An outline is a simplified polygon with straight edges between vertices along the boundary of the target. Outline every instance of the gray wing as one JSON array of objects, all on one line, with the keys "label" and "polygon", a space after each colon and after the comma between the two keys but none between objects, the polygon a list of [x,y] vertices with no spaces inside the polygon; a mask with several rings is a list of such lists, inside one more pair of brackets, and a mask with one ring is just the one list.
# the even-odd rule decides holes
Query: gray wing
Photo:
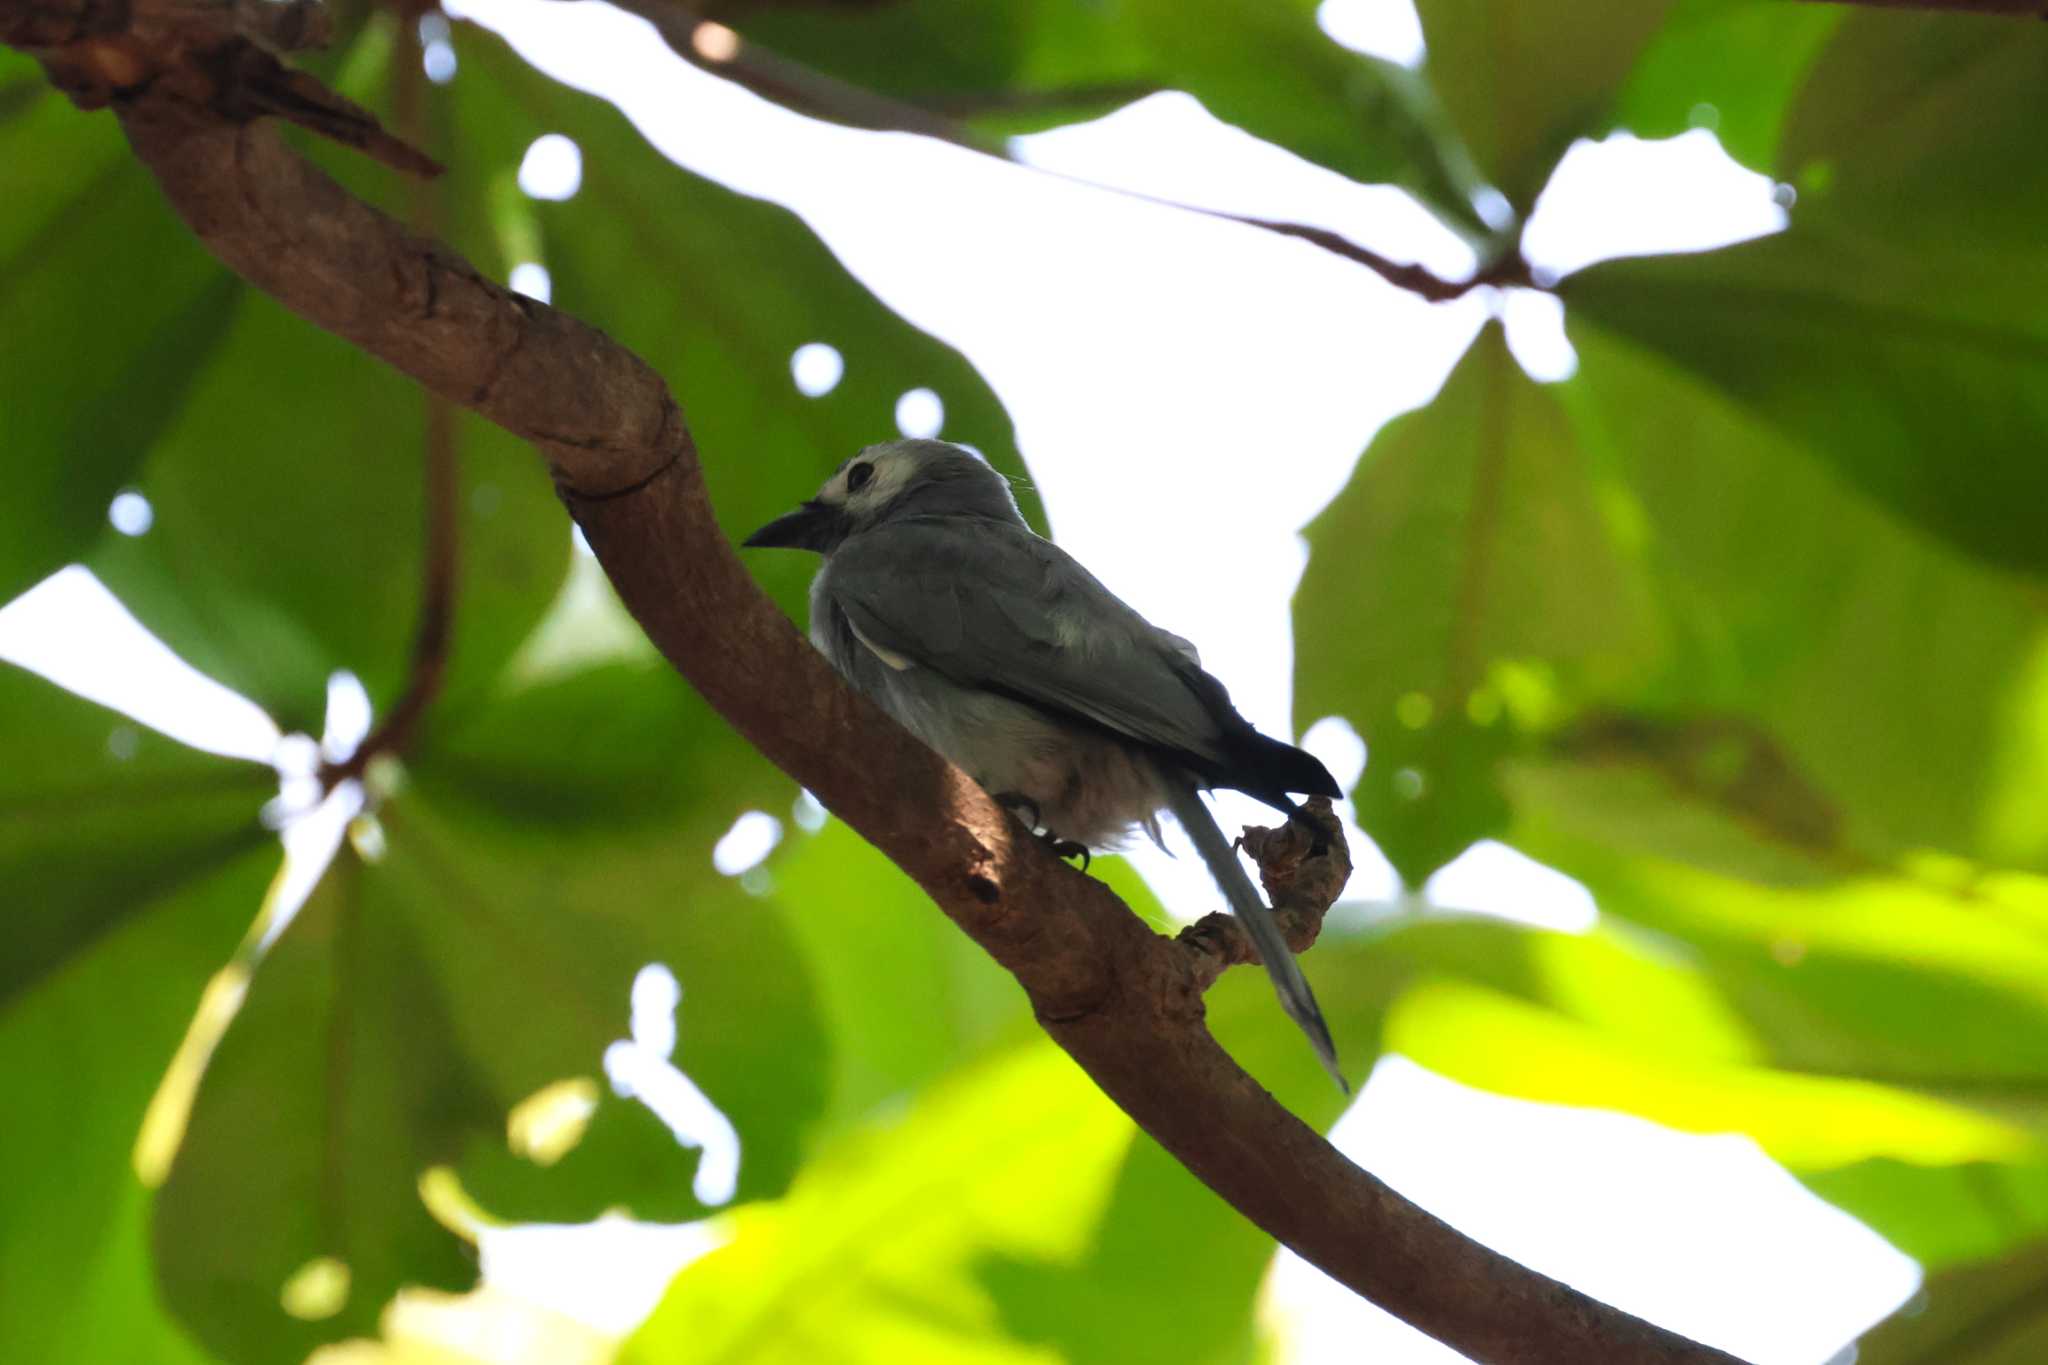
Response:
[{"label": "gray wing", "polygon": [[998,523],[922,519],[893,523],[852,537],[831,557],[822,586],[825,597],[845,615],[856,637],[879,656],[933,669],[960,684],[1011,696],[1118,732],[1144,744],[1215,763],[1224,756],[1224,722],[1200,688],[1222,690],[1201,672],[1189,642],[1152,626],[1059,548],[1023,528]]}]

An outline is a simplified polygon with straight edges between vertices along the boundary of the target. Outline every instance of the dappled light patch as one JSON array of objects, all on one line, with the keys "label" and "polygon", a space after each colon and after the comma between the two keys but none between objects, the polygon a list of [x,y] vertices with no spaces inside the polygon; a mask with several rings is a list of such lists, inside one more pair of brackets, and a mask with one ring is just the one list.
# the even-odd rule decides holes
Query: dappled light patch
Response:
[{"label": "dappled light patch", "polygon": [[932,389],[918,388],[904,392],[898,400],[895,411],[895,419],[899,431],[904,437],[931,438],[938,436],[944,424],[945,410],[940,398]]},{"label": "dappled light patch", "polygon": [[306,1321],[318,1321],[332,1317],[343,1310],[348,1300],[351,1278],[349,1265],[336,1257],[322,1256],[309,1261],[288,1278],[279,1292],[280,1305],[288,1315]]},{"label": "dappled light patch", "polygon": [[742,813],[712,849],[712,864],[721,875],[738,876],[750,870],[767,858],[781,840],[782,830],[781,821],[759,810]]},{"label": "dappled light patch", "polygon": [[581,1141],[598,1106],[599,1091],[596,1082],[588,1077],[574,1077],[550,1084],[515,1105],[507,1117],[507,1141],[513,1152],[544,1167],[555,1164]]},{"label": "dappled light patch", "polygon": [[514,265],[508,276],[508,286],[515,291],[544,303],[550,300],[552,292],[552,281],[550,273],[546,267],[536,262],[526,261]]},{"label": "dappled light patch", "polygon": [[807,397],[822,397],[836,387],[844,373],[844,360],[837,349],[824,342],[811,342],[797,348],[791,359],[792,376],[798,390]]},{"label": "dappled light patch", "polygon": [[125,536],[140,536],[148,531],[154,520],[154,511],[146,497],[133,490],[125,490],[115,496],[109,507],[108,519],[113,528]]},{"label": "dappled light patch", "polygon": [[702,1152],[691,1186],[700,1202],[713,1207],[730,1202],[737,1188],[741,1153],[739,1134],[728,1117],[672,1061],[676,1042],[677,1012],[683,990],[666,966],[651,963],[636,976],[632,988],[632,1038],[613,1043],[604,1054],[604,1068],[616,1095],[642,1102],[667,1126],[679,1143]]},{"label": "dappled light patch", "polygon": [[1562,383],[1577,372],[1578,360],[1565,331],[1565,309],[1555,295],[1539,290],[1509,289],[1502,296],[1502,315],[1507,345],[1526,375],[1540,383]]},{"label": "dappled light patch", "polygon": [[581,187],[583,174],[582,151],[574,140],[560,133],[547,133],[531,142],[522,158],[518,173],[518,182],[522,191],[532,198],[562,203],[573,198]]}]

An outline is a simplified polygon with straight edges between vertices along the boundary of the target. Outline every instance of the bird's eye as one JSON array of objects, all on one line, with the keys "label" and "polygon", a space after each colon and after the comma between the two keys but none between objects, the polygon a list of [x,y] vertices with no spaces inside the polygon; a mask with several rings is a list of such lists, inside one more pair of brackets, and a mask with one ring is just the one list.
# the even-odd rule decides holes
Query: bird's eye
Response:
[{"label": "bird's eye", "polygon": [[863,462],[852,465],[847,473],[846,488],[849,493],[856,492],[871,480],[874,470],[870,463]]}]

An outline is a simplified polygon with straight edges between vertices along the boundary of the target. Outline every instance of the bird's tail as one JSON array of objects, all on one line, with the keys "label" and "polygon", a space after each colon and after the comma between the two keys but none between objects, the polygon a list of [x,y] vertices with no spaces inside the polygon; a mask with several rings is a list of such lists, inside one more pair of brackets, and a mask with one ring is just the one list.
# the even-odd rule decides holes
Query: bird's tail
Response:
[{"label": "bird's tail", "polygon": [[1273,914],[1251,882],[1234,849],[1191,784],[1170,778],[1165,784],[1169,807],[1192,839],[1198,851],[1261,956],[1283,1008],[1304,1031],[1323,1065],[1346,1095],[1351,1091],[1339,1068],[1332,1038],[1305,975],[1283,936]]}]

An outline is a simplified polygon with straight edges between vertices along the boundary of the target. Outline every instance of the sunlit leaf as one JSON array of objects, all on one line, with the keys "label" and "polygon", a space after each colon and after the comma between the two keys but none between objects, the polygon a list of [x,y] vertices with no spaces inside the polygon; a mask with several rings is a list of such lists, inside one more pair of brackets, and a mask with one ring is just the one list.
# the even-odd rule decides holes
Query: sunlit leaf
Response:
[{"label": "sunlit leaf", "polygon": [[[803,967],[776,908],[711,870],[710,845],[748,796],[745,783],[706,792],[690,744],[722,742],[664,674],[611,669],[518,693],[440,733],[452,756],[444,769],[432,744],[414,758],[407,784],[377,812],[372,862],[347,851],[262,963],[240,1016],[221,1044],[195,1106],[188,1140],[159,1199],[155,1241],[171,1302],[207,1343],[231,1361],[297,1358],[322,1341],[372,1332],[380,1310],[401,1285],[465,1289],[474,1278],[474,1255],[429,1213],[419,1182],[431,1168],[450,1167],[487,1212],[506,1219],[584,1220],[615,1206],[658,1220],[694,1217],[715,1204],[776,1194],[788,1183],[825,1100],[826,1053]],[[649,1104],[614,1094],[607,1050],[630,1038],[649,1068],[636,1086],[656,1101],[682,1104],[701,1152],[679,1145]],[[323,1257],[346,1269],[345,1295],[315,1320],[288,1316],[279,1297],[294,1274]],[[679,760],[666,790],[600,720],[610,705],[651,719],[655,753]],[[580,747],[586,761],[579,791],[592,809],[573,819],[543,780]],[[681,986],[680,1004],[649,1021],[635,978],[656,963]],[[554,1120],[561,1138],[534,1140],[530,1101],[551,1090],[577,1107]],[[498,736],[536,735],[500,773],[481,766]],[[723,1122],[739,1139],[736,1189],[724,1163]],[[660,724],[658,701],[674,702],[690,723]],[[695,1092],[724,1120],[689,1119]],[[673,1028],[673,1072],[662,1068],[662,1035]],[[515,1109],[525,1115],[516,1153],[507,1131]],[[647,802],[655,818],[628,812],[629,799]]]},{"label": "sunlit leaf", "polygon": [[914,882],[835,820],[815,835],[802,837],[772,863],[773,893],[808,960],[833,1046],[833,1116],[841,1124],[872,1113],[879,1104],[902,1102],[967,1060],[1036,1035],[1028,1002],[1015,981],[937,910]]},{"label": "sunlit leaf", "polygon": [[1995,1261],[1954,1269],[1932,1278],[1907,1306],[1855,1343],[1857,1365],[2030,1365],[2048,1351],[2048,1246],[2038,1245]]},{"label": "sunlit leaf", "polygon": [[1507,1094],[1555,1103],[1612,1107],[1625,1103],[1630,1111],[1689,1132],[1746,1132],[1774,1156],[1795,1168],[1824,1169],[1878,1156],[1930,1163],[2007,1159],[2028,1154],[2031,1140],[2021,1130],[1960,1107],[1867,1082],[1810,1077],[1741,1066],[1678,1063],[1651,1047],[1627,1047],[1491,990],[1443,981],[1419,985],[1399,1000],[1387,1025],[1386,1046],[1452,1078]]},{"label": "sunlit leaf", "polygon": [[1296,598],[1296,713],[1307,720],[1336,713],[1351,721],[1368,743],[1369,763],[1355,796],[1363,823],[1413,885],[1475,841],[1504,828],[1508,811],[1495,786],[1494,771],[1524,720],[1502,688],[1501,669],[1532,665],[1568,696],[1626,680],[1654,656],[1658,638],[1642,580],[1601,504],[1606,475],[1579,447],[1554,396],[1522,375],[1497,329],[1487,329],[1429,407],[1389,424],[1366,453],[1351,483],[1308,529],[1311,561]]},{"label": "sunlit leaf", "polygon": [[1828,1170],[1802,1173],[1803,1184],[1880,1232],[1894,1245],[1917,1260],[1928,1273],[2004,1255],[2048,1235],[2048,1160],[2037,1152],[2029,1157],[2001,1163],[1975,1162],[1941,1166],[1879,1157]]},{"label": "sunlit leaf", "polygon": [[993,1266],[1073,1264],[1102,1214],[1105,1190],[1129,1141],[1130,1125],[1062,1053],[1043,1041],[1002,1056],[934,1089],[897,1122],[844,1138],[814,1158],[787,1199],[743,1210],[730,1221],[731,1242],[681,1272],[649,1322],[626,1343],[621,1362],[812,1361],[819,1358],[1020,1361],[1043,1359],[1034,1345],[1006,1334],[985,1277]]},{"label": "sunlit leaf", "polygon": [[147,1109],[211,975],[227,962],[257,909],[278,856],[255,820],[268,780],[260,769],[184,749],[14,668],[0,668],[0,907],[9,935],[0,957],[0,1082],[7,1092],[0,1156],[15,1175],[0,1188],[0,1355],[10,1360],[198,1361],[199,1354],[158,1306],[146,1246],[148,1198],[131,1161]]},{"label": "sunlit leaf", "polygon": [[2048,880],[2016,877],[1957,886],[1876,874],[1813,886],[1766,887],[1669,862],[1627,859],[1596,845],[1525,829],[1517,841],[1598,889],[1602,910],[1683,943],[1688,958],[1709,973],[1724,1000],[1764,1041],[1776,1064],[1816,1072],[1877,1077],[1979,1101],[1997,1113],[2003,1096],[2030,1086],[2048,1101]]}]

